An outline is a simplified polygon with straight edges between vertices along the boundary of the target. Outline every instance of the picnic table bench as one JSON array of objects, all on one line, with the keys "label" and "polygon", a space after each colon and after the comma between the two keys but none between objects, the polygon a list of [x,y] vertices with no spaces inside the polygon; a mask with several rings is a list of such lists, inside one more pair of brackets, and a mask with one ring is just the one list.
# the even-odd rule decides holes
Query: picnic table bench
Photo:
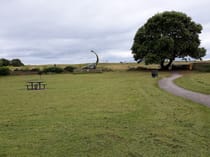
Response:
[{"label": "picnic table bench", "polygon": [[27,81],[26,88],[27,86],[27,90],[41,90],[46,89],[46,85],[48,85],[43,81],[36,80],[32,81]]}]

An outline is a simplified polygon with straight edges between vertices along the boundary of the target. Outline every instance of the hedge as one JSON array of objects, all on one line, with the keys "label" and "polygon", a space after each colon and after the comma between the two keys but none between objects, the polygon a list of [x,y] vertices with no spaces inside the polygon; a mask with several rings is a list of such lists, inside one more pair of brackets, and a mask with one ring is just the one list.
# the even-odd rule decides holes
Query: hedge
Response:
[{"label": "hedge", "polygon": [[0,75],[3,76],[10,75],[10,69],[7,67],[0,67]]}]

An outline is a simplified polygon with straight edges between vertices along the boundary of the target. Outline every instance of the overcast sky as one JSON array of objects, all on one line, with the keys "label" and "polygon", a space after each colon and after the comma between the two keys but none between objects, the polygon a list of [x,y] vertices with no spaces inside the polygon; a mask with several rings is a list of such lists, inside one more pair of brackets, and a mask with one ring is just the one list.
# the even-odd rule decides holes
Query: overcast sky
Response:
[{"label": "overcast sky", "polygon": [[142,26],[150,17],[159,12],[175,10],[183,12],[192,17],[193,21],[199,23],[204,27],[200,37],[202,44],[207,50],[208,55],[205,57],[210,59],[210,15],[209,17],[210,4],[210,0],[186,0],[188,1],[180,0],[173,1],[165,0],[149,0],[145,1],[141,0],[0,0],[0,58],[8,58],[6,59],[19,58],[26,64],[41,64],[80,63],[95,62],[95,56],[90,51],[92,49],[99,54],[100,62],[107,62],[134,61],[130,49],[132,45],[134,36],[138,28]]}]

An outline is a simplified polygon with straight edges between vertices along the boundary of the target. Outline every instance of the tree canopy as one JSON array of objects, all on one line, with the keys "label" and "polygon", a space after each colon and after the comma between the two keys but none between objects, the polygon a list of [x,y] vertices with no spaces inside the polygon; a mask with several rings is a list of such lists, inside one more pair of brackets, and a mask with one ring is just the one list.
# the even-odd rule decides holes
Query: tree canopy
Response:
[{"label": "tree canopy", "polygon": [[159,13],[148,19],[148,21],[143,26],[139,28],[134,38],[134,42],[132,48],[131,48],[134,58],[138,63],[144,60],[146,64],[151,64],[156,63],[161,65],[161,69],[168,69],[172,63],[176,58],[183,58],[187,56],[197,59],[201,59],[201,57],[205,56],[206,52],[206,48],[199,47],[200,45],[199,34],[202,30],[202,26],[194,22],[190,17],[183,13],[174,11],[168,11],[161,13]]},{"label": "tree canopy", "polygon": [[19,66],[23,66],[24,65],[21,61],[20,59],[12,59],[10,62],[10,64],[13,66],[17,66],[15,67]]},{"label": "tree canopy", "polygon": [[4,58],[1,58],[0,61],[0,66],[9,66],[10,65],[10,61]]},{"label": "tree canopy", "polygon": [[24,65],[21,61],[20,59],[12,59],[11,61],[7,59],[3,58],[1,58],[0,61],[0,66],[24,66]]}]

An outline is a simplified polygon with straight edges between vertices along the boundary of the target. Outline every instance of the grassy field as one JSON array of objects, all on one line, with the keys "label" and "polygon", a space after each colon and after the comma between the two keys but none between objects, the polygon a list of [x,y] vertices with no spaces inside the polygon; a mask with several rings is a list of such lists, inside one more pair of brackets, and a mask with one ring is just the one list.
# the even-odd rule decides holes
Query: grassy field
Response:
[{"label": "grassy field", "polygon": [[[40,79],[38,75],[0,77],[0,150],[0,157],[105,157],[155,157],[159,156],[200,157],[198,156],[206,157],[210,156],[210,109],[206,107],[178,97],[174,96],[159,89],[157,85],[157,79],[151,78],[150,73],[144,72],[108,72],[110,73],[71,75],[72,74],[50,75],[42,75],[43,79],[48,83],[48,90],[36,91],[27,91],[24,86],[27,80],[36,79]],[[160,73],[161,78],[168,73]]]},{"label": "grassy field", "polygon": [[210,94],[210,83],[209,81],[210,77],[210,73],[193,72],[191,73],[184,74],[184,77],[182,77],[176,80],[175,81],[176,84],[184,88],[197,92],[208,94]]}]

